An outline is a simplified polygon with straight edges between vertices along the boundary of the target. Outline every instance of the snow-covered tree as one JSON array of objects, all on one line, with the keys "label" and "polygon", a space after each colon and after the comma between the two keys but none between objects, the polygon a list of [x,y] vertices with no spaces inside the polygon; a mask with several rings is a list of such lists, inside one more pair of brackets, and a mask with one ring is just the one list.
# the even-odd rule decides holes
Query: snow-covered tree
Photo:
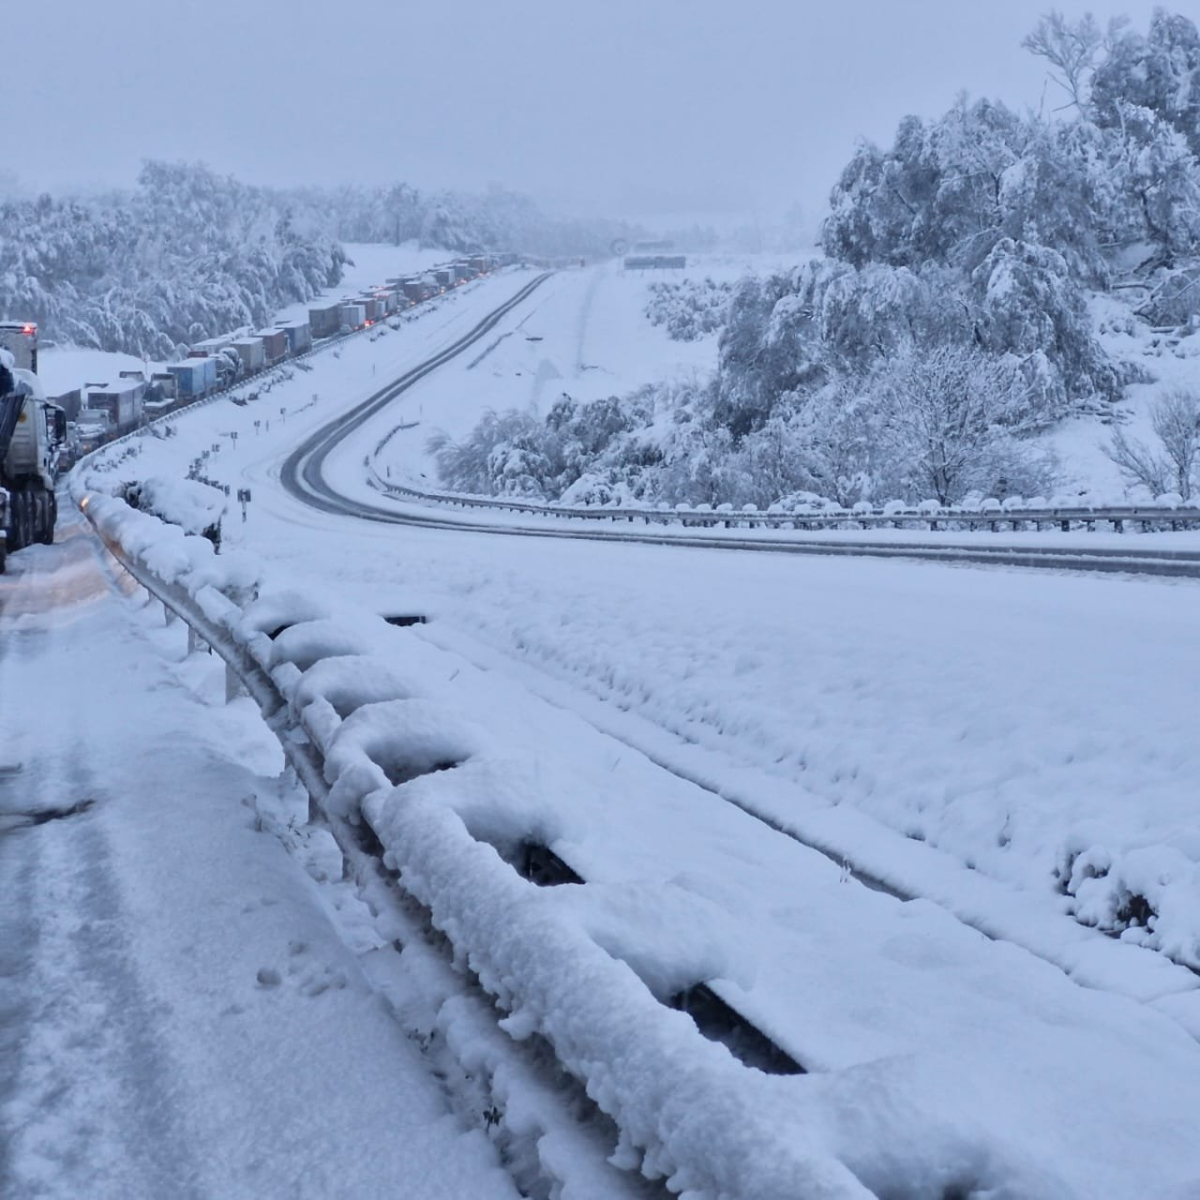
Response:
[{"label": "snow-covered tree", "polygon": [[1155,496],[1174,491],[1185,501],[1190,501],[1198,487],[1197,469],[1200,464],[1200,393],[1177,388],[1159,400],[1151,409],[1151,426],[1158,445],[1149,445],[1117,428],[1104,451],[1122,473],[1128,484],[1141,486]]},{"label": "snow-covered tree", "polygon": [[286,204],[271,193],[217,175],[200,166],[148,162],[136,190],[89,199],[57,201],[48,196],[0,205],[0,220],[9,236],[0,240],[0,314],[37,320],[49,336],[77,344],[159,358],[174,356],[179,346],[243,326],[264,324],[282,305],[308,298],[339,279],[344,256],[338,243],[318,231],[298,229]]},{"label": "snow-covered tree", "polygon": [[994,496],[995,492],[1036,490],[1045,467],[1012,436],[1028,406],[1023,382],[1011,364],[965,346],[945,346],[925,351],[911,351],[887,364],[869,383],[877,411],[878,433],[890,471],[897,473],[893,491],[907,499],[933,498],[944,504],[956,503],[972,491]]},{"label": "snow-covered tree", "polygon": [[1147,109],[1182,134],[1194,155],[1200,156],[1200,31],[1192,19],[1158,8],[1153,15],[1146,36],[1128,29],[1111,41],[1106,57],[1095,68],[1089,108],[1091,117],[1102,127],[1125,130],[1125,106]]},{"label": "snow-covered tree", "polygon": [[[1087,99],[1090,80],[1105,37],[1093,15],[1089,12],[1072,22],[1055,9],[1040,19],[1034,30],[1023,40],[1022,45],[1033,54],[1046,60],[1051,68],[1051,76],[1068,98],[1068,104],[1082,110]],[[1125,22],[1121,20],[1109,24],[1109,43],[1118,36]]]}]

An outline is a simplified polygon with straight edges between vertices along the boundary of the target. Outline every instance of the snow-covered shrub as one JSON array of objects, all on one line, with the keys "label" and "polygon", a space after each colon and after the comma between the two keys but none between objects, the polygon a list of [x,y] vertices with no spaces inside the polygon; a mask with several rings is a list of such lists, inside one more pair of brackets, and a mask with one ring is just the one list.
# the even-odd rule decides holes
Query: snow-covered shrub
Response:
[{"label": "snow-covered shrub", "polygon": [[221,523],[228,506],[227,497],[213,486],[190,480],[167,477],[152,477],[133,483],[121,484],[117,490],[121,497],[133,508],[148,512],[162,520],[182,528],[186,533],[201,535],[213,543],[219,549],[221,541]]},{"label": "snow-covered shrub", "polygon": [[489,409],[467,437],[457,443],[441,430],[430,437],[428,445],[435,458],[443,485],[456,491],[477,494],[497,494],[506,490],[506,483],[523,494],[541,494],[541,482],[531,472],[544,471],[544,458],[536,448],[542,435],[542,425],[532,413],[515,410],[499,413]]},{"label": "snow-covered shrub", "polygon": [[974,489],[984,493],[1036,490],[1054,476],[1055,463],[1044,454],[1036,454],[1012,435],[1024,419],[1027,393],[1011,364],[965,347],[944,347],[927,353],[910,352],[880,369],[873,382],[878,417],[877,434],[892,487],[911,498],[933,495],[942,505],[958,504]]},{"label": "snow-covered shrub", "polygon": [[649,287],[650,297],[646,309],[646,315],[652,324],[664,326],[670,338],[680,341],[694,341],[720,330],[724,325],[733,289],[730,284],[706,278],[702,281],[687,279],[677,282],[652,282]]},{"label": "snow-covered shrub", "polygon": [[1155,497],[1167,493],[1178,494],[1181,503],[1189,502],[1200,486],[1200,393],[1177,389],[1158,400],[1151,410],[1151,426],[1155,436],[1155,444],[1149,445],[1139,439],[1129,436],[1120,428],[1116,429],[1104,452],[1118,468],[1130,487],[1138,486],[1148,490]]}]

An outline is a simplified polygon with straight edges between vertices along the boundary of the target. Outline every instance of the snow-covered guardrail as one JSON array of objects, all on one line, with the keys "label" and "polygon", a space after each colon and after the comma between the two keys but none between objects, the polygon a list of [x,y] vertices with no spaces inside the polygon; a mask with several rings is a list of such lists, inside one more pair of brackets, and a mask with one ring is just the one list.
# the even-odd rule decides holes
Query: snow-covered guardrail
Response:
[{"label": "snow-covered guardrail", "polygon": [[1200,507],[1182,504],[1176,497],[1163,497],[1148,503],[1097,506],[1031,501],[1008,502],[986,501],[978,507],[945,506],[929,501],[916,506],[891,504],[878,508],[860,504],[850,508],[769,508],[696,505],[565,505],[529,500],[514,500],[419,489],[385,479],[368,459],[370,484],[393,498],[451,507],[583,521],[706,528],[821,530],[864,530],[920,528],[935,532],[956,529],[1004,531],[1051,528],[1065,530],[1109,524],[1116,532],[1149,527],[1176,530],[1200,527]]},{"label": "snow-covered guardrail", "polygon": [[293,594],[264,593],[254,568],[232,556],[214,557],[210,544],[108,497],[88,493],[78,498],[87,517],[130,573],[223,658],[230,673],[252,696],[310,794],[315,816],[329,825],[358,879],[379,871],[379,858],[451,943],[455,955],[504,1012],[502,1027],[518,1042],[538,1035],[620,1132],[612,1163],[655,1179],[695,1200],[742,1196],[763,1200],[803,1197],[848,1200],[872,1195],[834,1149],[846,1143],[829,1129],[843,1105],[831,1081],[815,1075],[769,1075],[740,1063],[725,1047],[702,1037],[691,1017],[662,1003],[630,965],[598,944],[575,911],[516,867],[515,855],[522,846],[542,845],[553,859],[552,817],[507,784],[504,750],[454,712],[422,694],[421,683],[384,662],[403,655],[403,633],[372,612],[339,609]]}]

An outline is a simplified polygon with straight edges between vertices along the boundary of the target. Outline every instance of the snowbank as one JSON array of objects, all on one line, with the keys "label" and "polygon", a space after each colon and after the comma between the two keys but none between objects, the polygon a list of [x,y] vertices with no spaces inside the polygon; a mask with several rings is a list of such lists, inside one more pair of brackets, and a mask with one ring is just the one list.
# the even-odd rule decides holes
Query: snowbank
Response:
[{"label": "snowbank", "polygon": [[228,596],[243,599],[253,594],[260,581],[259,569],[248,556],[240,554],[217,556],[212,542],[129,506],[123,499],[86,492],[80,498],[80,507],[104,539],[138,562],[165,584],[181,586],[191,596],[209,586]]}]

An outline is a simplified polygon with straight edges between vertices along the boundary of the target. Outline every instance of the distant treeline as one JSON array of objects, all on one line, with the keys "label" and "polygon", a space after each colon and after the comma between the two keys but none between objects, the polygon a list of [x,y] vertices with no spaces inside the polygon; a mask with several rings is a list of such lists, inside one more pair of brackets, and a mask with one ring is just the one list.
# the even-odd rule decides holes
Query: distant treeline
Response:
[{"label": "distant treeline", "polygon": [[87,197],[12,199],[0,205],[0,318],[36,320],[46,336],[67,343],[165,360],[196,341],[246,325],[261,326],[282,306],[307,299],[340,281],[346,257],[340,241],[391,242],[413,239],[454,252],[485,248],[549,255],[595,255],[632,230],[616,222],[563,220],[547,217],[527,198],[497,189],[480,196],[439,193],[426,196],[410,187],[275,190],[247,185],[198,165],[147,162],[132,190]]}]

